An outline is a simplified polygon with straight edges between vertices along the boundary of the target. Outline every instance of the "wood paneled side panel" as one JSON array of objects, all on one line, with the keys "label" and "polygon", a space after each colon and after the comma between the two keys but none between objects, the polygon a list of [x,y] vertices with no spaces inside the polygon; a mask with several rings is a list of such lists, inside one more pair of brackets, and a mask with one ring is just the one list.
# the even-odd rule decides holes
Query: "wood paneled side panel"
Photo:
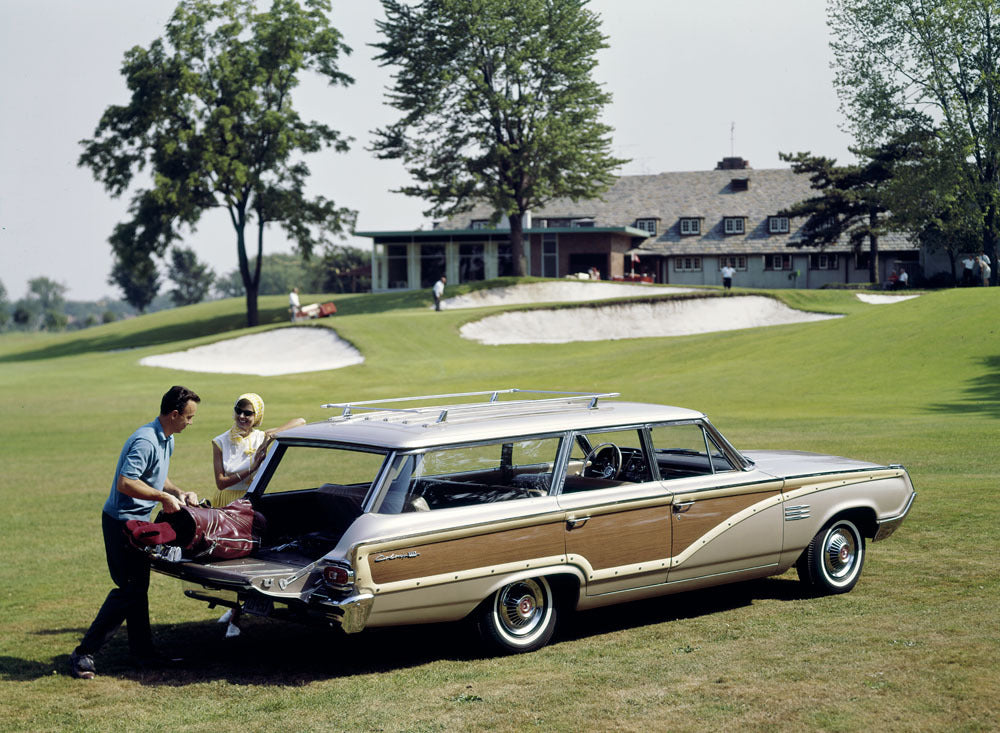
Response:
[{"label": "wood paneled side panel", "polygon": [[648,508],[604,514],[592,517],[581,527],[566,530],[566,552],[585,557],[595,571],[602,569],[666,558],[670,555],[670,526],[669,522],[670,504]]},{"label": "wood paneled side panel", "polygon": [[[688,510],[674,514],[672,523],[673,533],[672,555],[676,556],[712,529],[748,507],[777,495],[778,491],[770,491],[720,498],[697,500]],[[684,503],[684,498],[682,494],[675,499],[680,504]]]},{"label": "wood paneled side panel", "polygon": [[[529,527],[483,534],[438,542],[404,547],[383,553],[369,552],[368,559],[374,583],[381,584],[519,561],[564,555],[563,525],[561,521]],[[380,557],[393,558],[379,561]]]}]

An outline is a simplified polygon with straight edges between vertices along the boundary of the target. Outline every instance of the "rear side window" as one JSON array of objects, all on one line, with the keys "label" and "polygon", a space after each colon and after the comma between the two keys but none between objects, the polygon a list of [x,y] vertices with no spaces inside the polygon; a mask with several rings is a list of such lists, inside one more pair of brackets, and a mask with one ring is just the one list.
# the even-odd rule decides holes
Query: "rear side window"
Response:
[{"label": "rear side window", "polygon": [[445,448],[423,452],[397,455],[390,468],[386,492],[379,509],[380,513],[393,514],[412,511],[425,511],[543,496],[549,492],[553,471],[561,439],[557,437],[542,437]]},{"label": "rear side window", "polygon": [[719,446],[701,425],[696,423],[652,426],[650,432],[654,455],[661,479],[666,480],[731,471],[734,467]]},{"label": "rear side window", "polygon": [[376,478],[385,458],[384,454],[342,448],[292,445],[285,447],[267,482],[264,494],[274,494],[310,490],[332,485],[350,487],[363,496]]}]

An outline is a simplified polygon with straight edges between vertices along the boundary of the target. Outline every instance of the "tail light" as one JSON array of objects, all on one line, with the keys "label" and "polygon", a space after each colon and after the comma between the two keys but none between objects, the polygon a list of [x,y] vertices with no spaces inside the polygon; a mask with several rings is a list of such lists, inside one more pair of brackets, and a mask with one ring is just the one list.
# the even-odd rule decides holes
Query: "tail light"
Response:
[{"label": "tail light", "polygon": [[337,590],[348,590],[353,586],[354,580],[354,573],[352,568],[348,566],[339,564],[331,564],[324,566],[322,573],[324,582],[331,588]]}]

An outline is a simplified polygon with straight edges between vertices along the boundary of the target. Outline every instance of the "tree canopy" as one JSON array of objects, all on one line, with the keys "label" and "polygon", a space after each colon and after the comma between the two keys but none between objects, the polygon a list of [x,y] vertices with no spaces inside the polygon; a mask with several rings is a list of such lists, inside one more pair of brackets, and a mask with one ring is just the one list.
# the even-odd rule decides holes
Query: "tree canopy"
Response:
[{"label": "tree canopy", "polygon": [[592,77],[598,50],[607,47],[598,16],[586,8],[586,0],[424,0],[414,3],[401,0],[382,0],[387,20],[376,22],[385,39],[375,44],[381,65],[399,67],[387,100],[403,114],[397,122],[375,132],[374,150],[380,157],[401,159],[415,182],[398,190],[408,195],[425,198],[431,205],[427,215],[450,215],[467,210],[478,201],[490,202],[497,216],[508,216],[516,274],[527,274],[523,254],[523,221],[527,212],[557,198],[585,199],[596,196],[614,182],[614,171],[625,162],[610,155],[611,128],[599,121],[602,109],[612,98]]},{"label": "tree canopy", "polygon": [[[140,172],[146,170],[148,183],[133,194],[130,207],[131,220],[118,225],[110,238],[116,261],[110,282],[120,285],[130,303],[144,308],[160,287],[154,257],[163,258],[185,228],[192,230],[206,210],[225,209],[236,235],[237,260],[246,295],[248,326],[257,324],[257,300],[265,230],[270,223],[278,223],[304,254],[353,225],[354,213],[322,197],[308,198],[304,190],[309,171],[301,156],[328,148],[344,152],[350,140],[326,125],[303,120],[293,106],[291,97],[302,73],[313,70],[334,85],[348,85],[354,81],[337,67],[340,58],[351,51],[328,20],[329,0],[274,0],[267,12],[257,12],[255,0],[181,0],[167,25],[165,35],[146,48],[137,46],[126,52],[122,72],[132,96],[128,105],[107,107],[91,139],[83,140],[79,165],[88,167],[114,197],[127,192]],[[255,238],[246,233],[250,223],[256,224]]]},{"label": "tree canopy", "polygon": [[873,283],[881,282],[878,267],[878,239],[895,224],[890,212],[888,192],[901,164],[916,157],[917,145],[908,137],[901,137],[874,149],[851,148],[851,152],[859,158],[860,163],[841,166],[836,166],[836,160],[803,152],[795,154],[779,153],[781,159],[790,162],[794,173],[809,175],[812,187],[818,191],[818,195],[796,203],[780,213],[785,217],[807,217],[801,236],[792,246],[811,246],[822,247],[835,244],[845,235],[856,252],[861,251],[863,244],[868,242],[869,280]]},{"label": "tree canopy", "polygon": [[215,279],[214,273],[208,265],[198,260],[195,252],[189,248],[173,247],[170,254],[169,276],[176,286],[170,291],[170,296],[175,305],[181,306],[199,303],[205,298]]},{"label": "tree canopy", "polygon": [[965,181],[953,181],[948,197],[962,196],[975,204],[980,240],[976,251],[986,251],[996,261],[996,244],[1000,229],[1000,4],[1000,0],[828,0],[828,22],[834,37],[835,83],[852,129],[863,147],[875,147],[911,129],[933,130]]}]

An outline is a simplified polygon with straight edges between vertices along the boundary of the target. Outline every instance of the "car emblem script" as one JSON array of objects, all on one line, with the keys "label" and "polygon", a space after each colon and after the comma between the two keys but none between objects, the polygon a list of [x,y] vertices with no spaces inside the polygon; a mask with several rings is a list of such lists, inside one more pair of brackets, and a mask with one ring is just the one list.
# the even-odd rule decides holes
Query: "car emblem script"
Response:
[{"label": "car emblem script", "polygon": [[377,563],[391,560],[415,558],[419,557],[420,553],[413,551],[409,551],[409,552],[402,554],[393,553],[376,555],[372,560]]}]

